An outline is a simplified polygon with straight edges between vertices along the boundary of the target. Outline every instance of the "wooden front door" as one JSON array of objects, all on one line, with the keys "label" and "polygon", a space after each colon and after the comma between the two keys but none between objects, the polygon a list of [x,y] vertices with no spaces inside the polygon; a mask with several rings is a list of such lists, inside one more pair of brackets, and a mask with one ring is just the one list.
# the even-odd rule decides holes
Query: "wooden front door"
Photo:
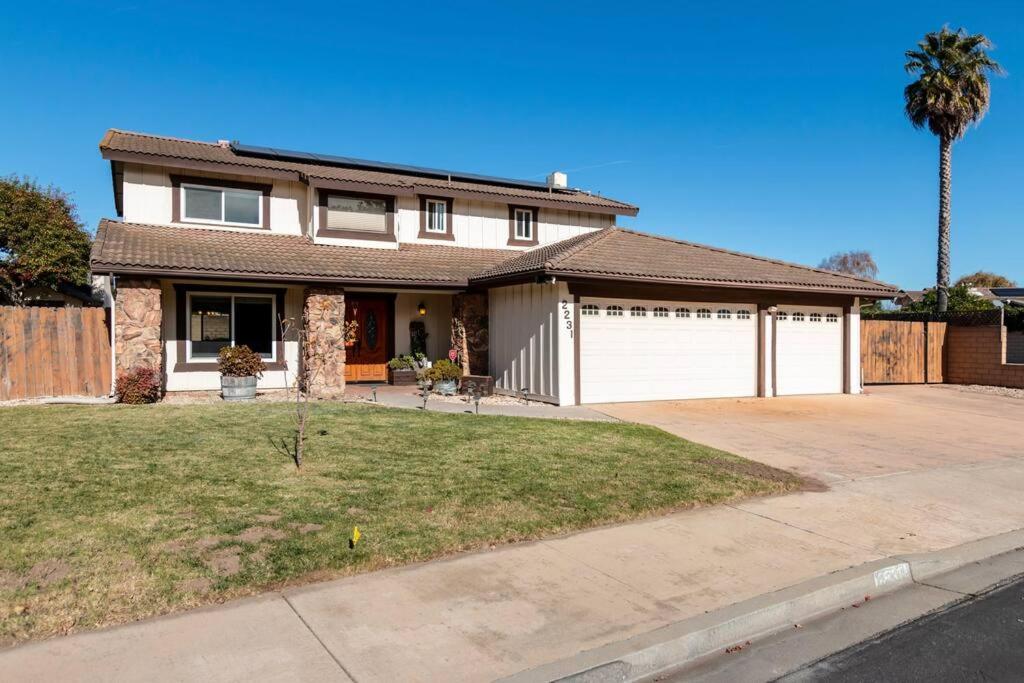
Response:
[{"label": "wooden front door", "polygon": [[355,344],[346,348],[345,382],[381,382],[387,379],[387,364],[390,346],[389,341],[393,333],[390,322],[393,305],[391,298],[346,296],[346,321],[355,320],[358,324]]}]

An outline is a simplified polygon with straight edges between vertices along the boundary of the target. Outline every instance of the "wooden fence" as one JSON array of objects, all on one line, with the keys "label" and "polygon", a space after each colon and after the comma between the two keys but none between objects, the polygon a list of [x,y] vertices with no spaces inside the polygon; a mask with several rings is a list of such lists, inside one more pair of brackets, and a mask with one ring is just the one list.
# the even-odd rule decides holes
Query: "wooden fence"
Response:
[{"label": "wooden fence", "polygon": [[100,308],[62,308],[34,307],[24,308],[1,306],[0,311],[0,400],[58,396],[104,396],[110,393],[110,344],[105,310]]},{"label": "wooden fence", "polygon": [[945,351],[947,323],[898,320],[861,320],[861,355],[863,384],[909,384],[942,383],[945,379]]}]

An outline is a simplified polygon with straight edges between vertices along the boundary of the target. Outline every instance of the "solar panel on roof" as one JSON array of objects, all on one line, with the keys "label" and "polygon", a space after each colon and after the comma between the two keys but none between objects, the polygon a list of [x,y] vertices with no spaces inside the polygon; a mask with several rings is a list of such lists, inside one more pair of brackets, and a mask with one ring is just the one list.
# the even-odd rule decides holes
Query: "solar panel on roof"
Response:
[{"label": "solar panel on roof", "polygon": [[513,179],[408,165],[382,162],[332,155],[318,154],[242,144],[237,142],[231,142],[231,148],[236,154],[269,158],[285,161],[314,161],[323,164],[385,171],[389,172],[446,179],[461,180],[490,184],[548,190],[548,185],[543,182]]}]

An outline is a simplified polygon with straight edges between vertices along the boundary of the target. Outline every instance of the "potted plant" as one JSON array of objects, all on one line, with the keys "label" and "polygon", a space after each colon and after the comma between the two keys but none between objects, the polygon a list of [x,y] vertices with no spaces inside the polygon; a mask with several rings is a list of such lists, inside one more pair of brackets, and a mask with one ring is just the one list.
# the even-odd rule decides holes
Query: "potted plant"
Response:
[{"label": "potted plant", "polygon": [[397,386],[402,386],[415,385],[417,380],[417,375],[418,365],[415,358],[410,355],[393,357],[388,363],[388,383]]},{"label": "potted plant", "polygon": [[435,362],[432,366],[421,373],[423,379],[430,382],[434,390],[444,395],[454,395],[457,390],[459,380],[462,376],[462,371],[461,367],[446,359],[442,359]]},{"label": "potted plant", "polygon": [[260,355],[245,345],[230,347],[222,347],[219,353],[218,363],[221,376],[222,398],[229,401],[240,400],[253,400],[256,395],[257,381],[266,369],[266,365]]}]

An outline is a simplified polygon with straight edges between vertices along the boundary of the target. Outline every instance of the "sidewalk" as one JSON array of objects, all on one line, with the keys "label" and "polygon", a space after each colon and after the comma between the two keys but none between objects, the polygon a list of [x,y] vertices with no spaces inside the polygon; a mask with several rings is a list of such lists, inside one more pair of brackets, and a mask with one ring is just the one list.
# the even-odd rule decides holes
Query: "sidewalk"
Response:
[{"label": "sidewalk", "polygon": [[1024,487],[1024,461],[1005,459],[982,465],[939,468],[857,481],[823,493],[806,493],[680,513],[661,518],[344,579],[112,629],[27,645],[0,653],[0,669],[14,680],[341,680],[370,681],[411,680],[482,681],[503,677],[828,573],[895,554],[934,550],[1024,527],[1019,493]]}]

